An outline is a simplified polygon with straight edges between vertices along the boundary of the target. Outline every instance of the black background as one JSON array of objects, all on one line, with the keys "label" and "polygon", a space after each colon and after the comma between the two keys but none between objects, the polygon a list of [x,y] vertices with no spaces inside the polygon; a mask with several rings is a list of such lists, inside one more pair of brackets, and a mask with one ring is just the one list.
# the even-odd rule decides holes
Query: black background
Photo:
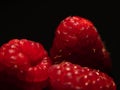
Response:
[{"label": "black background", "polygon": [[54,32],[56,28],[60,22],[62,20],[68,16],[77,15],[84,17],[92,21],[98,30],[109,52],[110,52],[113,64],[113,77],[116,83],[118,88],[120,89],[120,66],[119,62],[118,62],[120,58],[119,55],[119,37],[120,39],[119,30],[119,19],[119,10],[119,3],[114,1],[115,2],[103,2],[100,0],[93,1],[89,0],[87,1],[79,0],[79,2],[75,1],[76,0],[66,2],[64,1],[52,1],[51,3],[51,0],[47,1],[43,1],[37,2],[33,0],[31,1],[6,1],[2,2],[0,1],[0,44],[1,45],[11,39],[16,38],[26,38],[32,40],[37,41],[43,44],[48,52],[52,44],[52,41],[54,37]]}]

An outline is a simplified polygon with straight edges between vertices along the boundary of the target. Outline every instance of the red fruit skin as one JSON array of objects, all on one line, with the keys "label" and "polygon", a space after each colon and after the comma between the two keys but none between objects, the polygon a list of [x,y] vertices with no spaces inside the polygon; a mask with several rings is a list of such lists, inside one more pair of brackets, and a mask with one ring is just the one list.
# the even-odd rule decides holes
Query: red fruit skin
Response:
[{"label": "red fruit skin", "polygon": [[52,59],[55,63],[57,62],[61,62],[63,60],[69,60],[71,62],[92,68],[99,69],[106,72],[110,72],[112,67],[112,61],[110,55],[111,54],[107,51],[105,46],[97,30],[91,21],[85,18],[77,16],[70,16],[68,17],[67,17],[60,23],[56,29],[55,35],[52,46],[50,50],[50,55]]},{"label": "red fruit skin", "polygon": [[112,78],[105,73],[99,71],[94,69],[91,69],[87,67],[81,67],[80,65],[69,63],[71,62],[63,62],[59,64],[52,65],[49,70],[49,79],[51,86],[51,90],[116,90],[116,85]]},{"label": "red fruit skin", "polygon": [[44,48],[40,43],[26,39],[13,39],[8,42],[2,45],[0,49],[0,78],[2,79],[1,81],[12,83],[23,90],[35,90],[33,89],[39,90],[45,87],[46,87],[48,76],[48,69],[51,65],[51,61],[46,50]]}]

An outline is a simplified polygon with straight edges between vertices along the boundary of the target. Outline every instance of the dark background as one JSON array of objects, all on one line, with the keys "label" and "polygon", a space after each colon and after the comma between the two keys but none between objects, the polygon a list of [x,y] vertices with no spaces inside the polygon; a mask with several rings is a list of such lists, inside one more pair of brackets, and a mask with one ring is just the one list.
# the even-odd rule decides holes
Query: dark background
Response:
[{"label": "dark background", "polygon": [[119,53],[119,45],[120,47],[119,40],[120,37],[119,32],[119,19],[120,21],[119,14],[120,10],[119,9],[119,3],[114,1],[115,2],[103,2],[100,0],[93,1],[89,0],[88,1],[80,0],[78,2],[74,0],[72,1],[55,1],[51,2],[51,0],[49,1],[43,1],[37,2],[33,0],[31,1],[23,1],[25,2],[19,1],[11,1],[13,2],[3,1],[5,2],[0,1],[0,45],[14,38],[25,38],[36,41],[41,42],[48,52],[51,46],[54,35],[54,32],[56,28],[60,22],[62,20],[68,16],[77,15],[84,17],[92,21],[98,30],[109,52],[110,52],[113,64],[113,71],[112,75],[119,89],[117,90],[120,90],[120,66],[119,62],[118,62],[120,58]]}]

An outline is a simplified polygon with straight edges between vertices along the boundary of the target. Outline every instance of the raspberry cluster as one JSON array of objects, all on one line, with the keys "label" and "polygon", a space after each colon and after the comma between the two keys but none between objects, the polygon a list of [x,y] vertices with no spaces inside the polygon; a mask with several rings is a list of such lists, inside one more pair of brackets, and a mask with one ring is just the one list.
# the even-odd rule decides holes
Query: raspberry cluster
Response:
[{"label": "raspberry cluster", "polygon": [[116,85],[113,79],[109,74],[112,68],[112,64],[110,55],[103,42],[96,28],[93,23],[89,20],[85,18],[78,16],[69,16],[62,20],[56,29],[54,39],[50,51],[47,51],[42,44],[42,43],[26,39],[18,39],[16,38],[9,41],[3,44],[0,48],[0,90],[7,90],[11,88],[13,89],[22,90],[76,90],[116,90]]}]

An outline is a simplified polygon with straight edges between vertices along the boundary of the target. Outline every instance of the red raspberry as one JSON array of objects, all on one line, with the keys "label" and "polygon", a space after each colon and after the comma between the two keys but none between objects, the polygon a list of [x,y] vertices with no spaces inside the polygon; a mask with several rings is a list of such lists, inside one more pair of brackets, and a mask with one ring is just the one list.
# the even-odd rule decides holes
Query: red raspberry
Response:
[{"label": "red raspberry", "polygon": [[59,64],[56,64],[50,67],[49,72],[49,76],[50,80],[49,78],[51,85],[51,90],[116,90],[116,85],[112,78],[106,74],[97,70],[88,68],[89,67],[81,67],[80,65],[69,63],[71,62],[63,62]]},{"label": "red raspberry", "polygon": [[50,55],[54,62],[58,62],[64,60],[69,60],[71,62],[82,65],[83,66],[87,66],[91,68],[94,68],[99,69],[103,71],[107,72],[111,71],[111,66],[112,66],[111,62],[111,58],[108,51],[107,51],[103,42],[97,30],[91,21],[85,18],[77,16],[68,16],[70,17],[66,17],[58,26],[56,30],[54,39],[53,44],[50,50]]},{"label": "red raspberry", "polygon": [[[22,85],[19,87],[22,87],[26,89],[32,90],[33,89],[39,90],[39,89],[44,87],[44,85],[42,84],[46,83],[46,82],[48,78],[48,69],[51,65],[51,61],[49,57],[48,56],[47,52],[41,44],[37,42],[25,39],[15,39],[11,40],[7,43],[3,44],[0,49],[0,75],[4,77],[3,80],[4,81],[16,84],[17,82]],[[4,76],[5,74],[6,76],[6,77]]]}]

